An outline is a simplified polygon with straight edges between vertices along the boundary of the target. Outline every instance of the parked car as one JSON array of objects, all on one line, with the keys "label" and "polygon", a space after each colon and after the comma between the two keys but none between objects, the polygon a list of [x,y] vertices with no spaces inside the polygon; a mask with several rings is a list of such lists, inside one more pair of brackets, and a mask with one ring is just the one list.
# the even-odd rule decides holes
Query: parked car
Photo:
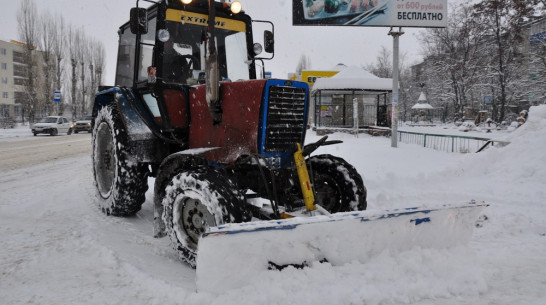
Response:
[{"label": "parked car", "polygon": [[35,136],[38,134],[44,133],[45,134],[56,135],[60,133],[68,133],[70,128],[70,123],[66,118],[59,116],[49,116],[44,118],[39,122],[35,124],[32,128],[32,132]]},{"label": "parked car", "polygon": [[81,131],[86,131],[89,133],[93,132],[92,131],[91,126],[92,117],[91,115],[87,115],[82,118],[82,119],[77,121],[72,124],[70,128],[72,130],[68,133],[72,132],[77,133]]}]

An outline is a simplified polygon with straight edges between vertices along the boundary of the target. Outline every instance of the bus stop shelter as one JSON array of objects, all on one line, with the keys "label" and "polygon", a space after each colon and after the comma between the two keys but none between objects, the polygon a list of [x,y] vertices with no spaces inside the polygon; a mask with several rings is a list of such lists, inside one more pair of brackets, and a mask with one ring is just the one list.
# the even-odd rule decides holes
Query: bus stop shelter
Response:
[{"label": "bus stop shelter", "polygon": [[369,126],[379,126],[390,127],[390,122],[388,96],[392,91],[392,79],[388,78],[380,78],[361,68],[350,66],[341,71],[333,77],[317,79],[312,89],[311,118],[314,124],[318,127],[353,128],[353,111],[355,98],[358,114],[358,126],[364,127]]}]

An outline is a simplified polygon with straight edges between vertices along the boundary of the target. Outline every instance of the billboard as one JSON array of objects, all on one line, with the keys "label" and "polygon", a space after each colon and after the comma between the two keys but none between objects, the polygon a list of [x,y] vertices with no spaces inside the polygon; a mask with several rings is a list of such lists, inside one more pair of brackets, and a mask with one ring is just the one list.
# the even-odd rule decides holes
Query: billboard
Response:
[{"label": "billboard", "polygon": [[333,25],[392,27],[419,27],[442,28],[447,26],[447,0],[420,0],[416,1],[410,0],[293,0],[293,25]]}]

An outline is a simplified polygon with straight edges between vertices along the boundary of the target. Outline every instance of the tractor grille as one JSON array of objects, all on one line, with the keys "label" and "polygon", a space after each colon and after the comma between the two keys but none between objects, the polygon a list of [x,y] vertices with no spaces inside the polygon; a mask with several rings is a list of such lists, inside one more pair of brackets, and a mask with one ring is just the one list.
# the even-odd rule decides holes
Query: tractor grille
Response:
[{"label": "tractor grille", "polygon": [[271,86],[269,90],[269,96],[264,148],[265,152],[284,152],[290,149],[294,143],[301,143],[306,120],[304,116],[305,112],[305,102],[306,92],[304,88],[300,88],[283,86]]}]

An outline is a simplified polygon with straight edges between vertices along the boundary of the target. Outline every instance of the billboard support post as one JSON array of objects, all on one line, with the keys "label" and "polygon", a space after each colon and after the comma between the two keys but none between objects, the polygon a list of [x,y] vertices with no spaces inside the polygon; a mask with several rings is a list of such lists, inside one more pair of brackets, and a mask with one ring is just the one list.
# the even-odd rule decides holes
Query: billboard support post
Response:
[{"label": "billboard support post", "polygon": [[397,32],[391,28],[388,34],[389,35],[393,36],[393,84],[392,95],[391,118],[391,147],[397,148],[397,129],[398,121],[397,123],[398,109],[399,83],[399,37],[404,34],[400,26]]}]

